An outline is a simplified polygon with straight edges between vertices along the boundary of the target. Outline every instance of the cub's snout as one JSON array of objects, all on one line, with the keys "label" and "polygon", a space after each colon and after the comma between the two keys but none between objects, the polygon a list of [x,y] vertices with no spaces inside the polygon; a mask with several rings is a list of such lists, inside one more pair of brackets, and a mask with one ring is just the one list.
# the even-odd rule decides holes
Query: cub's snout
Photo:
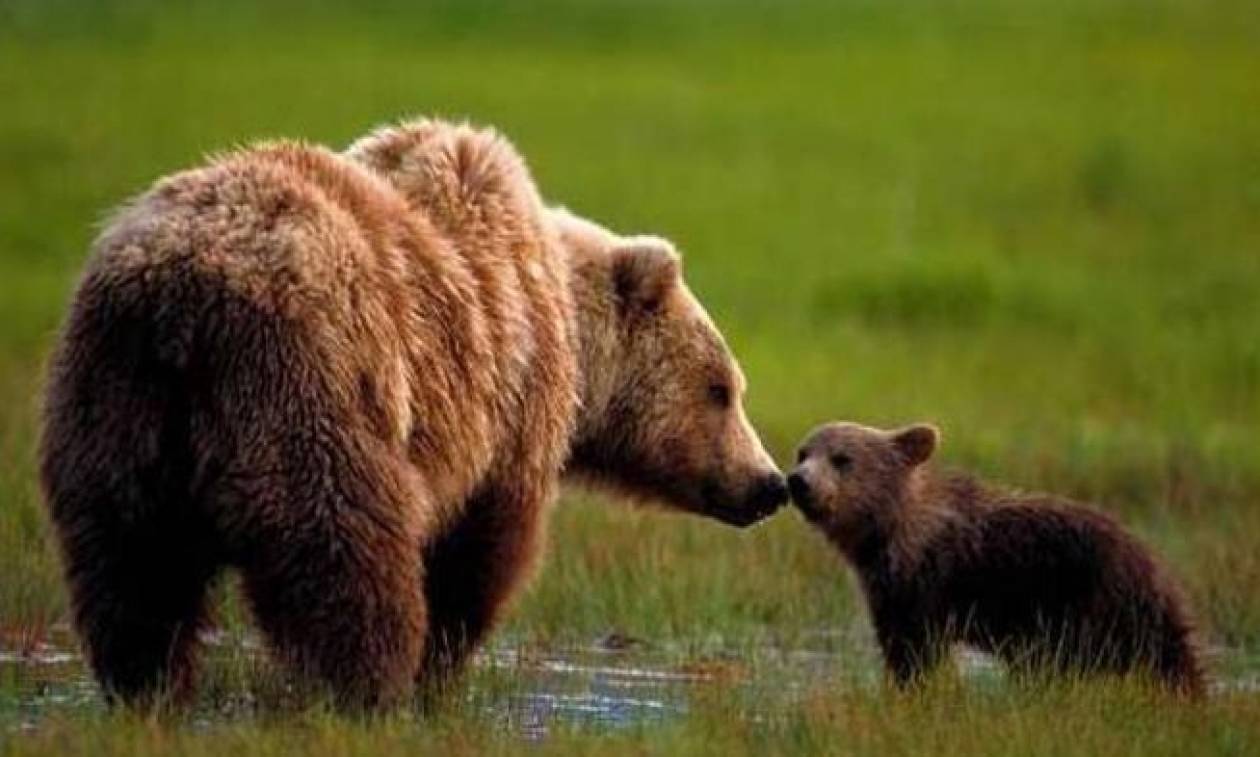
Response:
[{"label": "cub's snout", "polygon": [[823,511],[824,503],[818,489],[811,481],[810,472],[805,465],[799,465],[787,476],[787,483],[792,503],[796,508],[809,522],[820,522],[823,518]]},{"label": "cub's snout", "polygon": [[799,505],[805,505],[809,504],[812,497],[812,490],[807,480],[801,471],[794,471],[787,477],[787,485],[793,502]]}]

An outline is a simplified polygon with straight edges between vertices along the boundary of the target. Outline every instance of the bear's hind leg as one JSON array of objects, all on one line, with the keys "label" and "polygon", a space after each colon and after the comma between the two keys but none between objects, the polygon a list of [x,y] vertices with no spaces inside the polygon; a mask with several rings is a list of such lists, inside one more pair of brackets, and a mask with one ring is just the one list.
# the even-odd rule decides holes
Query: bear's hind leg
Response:
[{"label": "bear's hind leg", "polygon": [[419,558],[411,540],[378,527],[363,516],[359,523],[315,524],[285,536],[277,534],[274,548],[262,547],[244,567],[245,588],[257,620],[279,658],[303,678],[329,687],[338,708],[348,711],[372,710],[395,705],[410,694],[422,653],[425,631],[425,610],[415,586],[422,580]]},{"label": "bear's hind leg", "polygon": [[194,492],[195,456],[190,434],[192,412],[186,387],[187,334],[169,304],[177,294],[158,278],[102,275],[89,269],[79,290],[61,340],[51,360],[40,445],[40,477],[48,511],[59,540],[75,623],[89,662],[107,698],[140,707],[161,705],[190,694],[195,672],[198,633],[206,618],[207,587],[220,566],[219,544]]},{"label": "bear's hind leg", "polygon": [[417,587],[423,580],[414,502],[419,483],[408,481],[391,451],[349,431],[321,440],[296,430],[280,443],[287,472],[266,480],[246,510],[266,517],[251,518],[237,547],[237,559],[254,615],[278,657],[302,677],[329,687],[338,708],[348,711],[372,710],[394,705],[410,695],[423,652],[426,628],[425,607]]},{"label": "bear's hind leg", "polygon": [[[92,666],[108,700],[119,699],[133,707],[146,708],[178,703],[190,696],[195,682],[200,632],[206,623],[208,587],[218,568],[209,551],[199,546],[195,536],[184,532],[176,523],[155,519],[137,524],[121,524],[112,519],[110,523],[85,524],[82,529],[64,532],[66,567],[77,628]],[[110,507],[102,502],[95,510],[106,514]]]},{"label": "bear's hind leg", "polygon": [[208,498],[234,567],[239,568],[253,613],[277,658],[307,680],[327,687],[341,710],[360,711],[389,707],[410,694],[425,642],[425,608],[417,587],[424,581],[418,543],[426,526],[425,485],[392,440],[383,438],[365,419],[355,384],[336,369],[327,335],[244,302],[225,303],[207,352],[216,368],[208,434],[215,448],[216,478]]}]

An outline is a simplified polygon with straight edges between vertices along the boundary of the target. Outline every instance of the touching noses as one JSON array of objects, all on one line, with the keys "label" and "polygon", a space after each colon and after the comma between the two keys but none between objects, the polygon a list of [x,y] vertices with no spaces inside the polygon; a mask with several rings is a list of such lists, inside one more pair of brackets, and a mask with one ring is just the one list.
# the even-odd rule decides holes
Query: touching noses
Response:
[{"label": "touching noses", "polygon": [[771,512],[781,506],[787,501],[789,493],[787,485],[782,474],[776,471],[771,473],[764,477],[757,483],[751,499],[753,508],[759,511]]}]

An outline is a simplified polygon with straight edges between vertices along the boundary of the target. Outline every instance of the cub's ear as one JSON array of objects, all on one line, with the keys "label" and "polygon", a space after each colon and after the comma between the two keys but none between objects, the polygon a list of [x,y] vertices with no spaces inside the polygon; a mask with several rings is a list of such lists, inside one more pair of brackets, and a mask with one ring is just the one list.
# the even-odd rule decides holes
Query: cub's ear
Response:
[{"label": "cub's ear", "polygon": [[657,237],[642,236],[625,239],[612,249],[612,280],[616,296],[624,309],[648,312],[653,312],[677,284],[681,276],[681,259],[670,242]]},{"label": "cub's ear", "polygon": [[908,463],[916,466],[925,462],[932,456],[939,443],[940,434],[935,426],[928,424],[915,424],[896,431],[892,435],[893,444]]}]

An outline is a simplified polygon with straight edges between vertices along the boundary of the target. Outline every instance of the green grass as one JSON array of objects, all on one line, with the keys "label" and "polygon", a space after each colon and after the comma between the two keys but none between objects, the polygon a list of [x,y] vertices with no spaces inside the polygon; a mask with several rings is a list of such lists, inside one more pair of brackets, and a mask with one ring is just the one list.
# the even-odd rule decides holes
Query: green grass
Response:
[{"label": "green grass", "polygon": [[[1116,755],[1250,754],[1260,740],[1260,707],[1255,696],[1227,695],[1201,706],[1173,705],[1145,688],[1127,685],[1102,686],[1068,683],[1030,690],[975,692],[948,681],[914,697],[860,690],[810,690],[790,707],[736,701],[715,689],[696,695],[686,720],[643,725],[594,733],[589,729],[560,727],[549,732],[543,745],[547,754],[852,754],[1060,755],[1086,753]],[[36,731],[0,746],[17,754],[88,754],[99,755],[247,753],[269,755],[329,753],[361,755],[442,754],[513,754],[538,748],[519,738],[485,726],[485,721],[466,709],[420,720],[409,712],[370,722],[350,722],[313,709],[248,724],[183,725],[120,714],[51,718]]]},{"label": "green grass", "polygon": [[[840,416],[881,424],[931,418],[945,429],[944,459],[1027,488],[1043,488],[1099,502],[1152,542],[1182,575],[1213,642],[1229,646],[1232,661],[1260,655],[1260,200],[1260,24],[1254,3],[1243,0],[719,3],[715,0],[525,4],[368,2],[357,9],[319,5],[0,0],[0,476],[0,639],[36,638],[65,618],[66,603],[34,482],[32,450],[42,362],[96,223],[111,206],[213,150],[279,134],[343,145],[380,122],[430,112],[497,124],[520,146],[548,197],[624,231],[669,235],[684,252],[688,279],[723,327],[750,377],[749,412],[781,461],[812,424]],[[682,658],[747,652],[752,672],[771,674],[754,651],[768,644],[790,648],[820,629],[861,624],[858,605],[839,561],[790,513],[748,533],[665,513],[640,512],[578,494],[558,506],[548,564],[500,636],[528,650],[583,645],[611,629],[678,648]],[[1240,753],[1260,751],[1260,696],[1240,691],[1185,709],[1124,686],[938,691],[901,699],[864,686],[832,686],[750,702],[717,685],[695,693],[683,718],[633,729],[561,728],[546,744],[558,751],[852,751],[862,753]],[[309,712],[200,727],[57,707],[28,735],[0,722],[0,751],[207,752],[516,751],[521,739],[482,715],[472,698],[433,718],[360,725]],[[220,688],[249,687],[250,672],[219,671]],[[477,698],[501,690],[476,673]],[[0,700],[17,698],[18,683],[0,681]],[[1244,663],[1227,662],[1224,673],[1255,675]]]}]

